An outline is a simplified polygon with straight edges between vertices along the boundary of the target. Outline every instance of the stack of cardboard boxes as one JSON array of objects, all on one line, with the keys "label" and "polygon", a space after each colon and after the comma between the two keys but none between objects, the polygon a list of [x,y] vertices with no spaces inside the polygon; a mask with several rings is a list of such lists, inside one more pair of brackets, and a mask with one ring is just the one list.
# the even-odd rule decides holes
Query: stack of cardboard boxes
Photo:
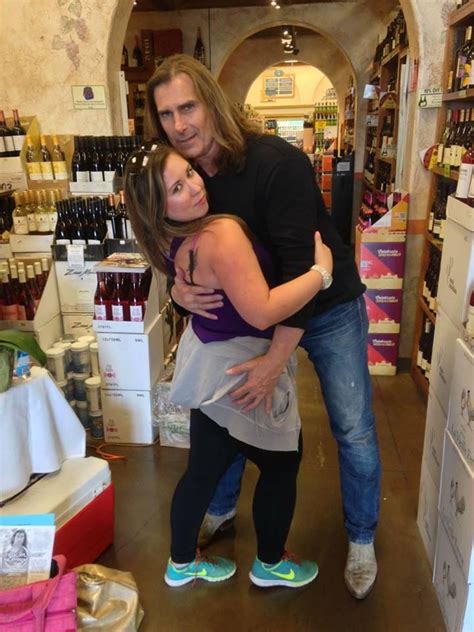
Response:
[{"label": "stack of cardboard boxes", "polygon": [[438,305],[430,377],[430,385],[421,473],[418,513],[418,525],[433,571],[433,579],[447,628],[451,632],[466,632],[474,629],[474,366],[473,341],[466,336],[465,326],[469,301],[474,282],[474,209],[451,196],[448,200],[446,234],[443,246],[438,293]]},{"label": "stack of cardboard boxes", "polygon": [[364,227],[360,226],[356,231],[356,259],[361,279],[367,287],[365,298],[369,321],[369,340],[368,344],[369,372],[374,375],[395,375],[397,368],[399,338],[402,304],[402,293],[405,259],[407,218],[408,210],[408,193],[402,193],[398,202],[381,218],[371,226]]},{"label": "stack of cardboard boxes", "polygon": [[[105,441],[116,443],[151,444],[157,439],[158,427],[153,418],[152,391],[153,387],[164,370],[166,356],[175,342],[174,311],[166,293],[166,279],[163,275],[153,274],[144,320],[139,322],[102,320],[94,320],[93,328],[97,335],[102,391],[101,389]],[[112,271],[110,265],[105,268],[100,263],[94,268],[94,273],[104,270]]]}]

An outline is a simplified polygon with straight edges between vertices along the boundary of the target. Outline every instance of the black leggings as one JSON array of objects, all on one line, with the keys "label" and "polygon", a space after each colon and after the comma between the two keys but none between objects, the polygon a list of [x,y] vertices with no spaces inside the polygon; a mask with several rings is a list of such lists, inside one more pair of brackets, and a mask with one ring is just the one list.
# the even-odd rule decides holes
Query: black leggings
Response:
[{"label": "black leggings", "polygon": [[302,451],[301,434],[298,451],[270,451],[254,447],[239,441],[199,410],[191,410],[190,434],[191,444],[187,469],[176,488],[171,505],[171,559],[177,563],[188,563],[195,558],[199,530],[209,504],[220,479],[237,454],[241,453],[257,465],[260,471],[260,476],[255,489],[253,503],[253,516],[257,539],[257,553],[260,560],[271,565],[281,560],[293,516],[296,499],[296,482]]}]

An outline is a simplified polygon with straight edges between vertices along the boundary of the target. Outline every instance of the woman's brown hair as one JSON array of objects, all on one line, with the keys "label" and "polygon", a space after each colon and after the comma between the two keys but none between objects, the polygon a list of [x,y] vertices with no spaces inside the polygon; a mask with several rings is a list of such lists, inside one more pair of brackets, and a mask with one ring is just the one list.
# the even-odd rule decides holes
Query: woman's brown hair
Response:
[{"label": "woman's brown hair", "polygon": [[179,154],[172,147],[158,143],[148,143],[148,149],[141,149],[133,153],[127,162],[125,173],[125,194],[127,209],[135,237],[143,253],[151,264],[167,275],[169,271],[166,265],[166,260],[172,239],[176,237],[186,237],[194,235],[217,218],[229,217],[238,222],[246,234],[251,238],[248,228],[238,217],[224,214],[205,216],[199,219],[188,222],[178,222],[170,220],[166,217],[166,192],[163,179],[163,175],[168,157],[173,153]]},{"label": "woman's brown hair", "polygon": [[157,138],[165,144],[169,142],[161,124],[155,101],[155,89],[159,86],[168,83],[180,73],[186,74],[190,79],[194,87],[198,99],[206,108],[210,118],[213,135],[220,148],[216,166],[220,172],[238,171],[245,165],[245,159],[246,141],[248,136],[262,134],[257,125],[246,118],[228,98],[207,68],[201,63],[188,55],[178,54],[169,57],[160,65],[147,83],[146,98],[146,130],[149,138]]}]

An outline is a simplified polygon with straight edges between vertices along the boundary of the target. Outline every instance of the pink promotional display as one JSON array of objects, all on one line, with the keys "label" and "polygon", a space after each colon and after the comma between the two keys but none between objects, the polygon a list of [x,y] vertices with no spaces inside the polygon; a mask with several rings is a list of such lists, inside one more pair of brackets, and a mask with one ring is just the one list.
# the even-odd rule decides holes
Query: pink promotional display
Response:
[{"label": "pink promotional display", "polygon": [[68,632],[77,630],[75,610],[77,601],[76,590],[76,574],[72,572],[65,572],[66,560],[64,556],[58,555],[53,558],[57,565],[57,573],[53,578],[43,581],[37,582],[0,592],[0,631],[5,632]]}]

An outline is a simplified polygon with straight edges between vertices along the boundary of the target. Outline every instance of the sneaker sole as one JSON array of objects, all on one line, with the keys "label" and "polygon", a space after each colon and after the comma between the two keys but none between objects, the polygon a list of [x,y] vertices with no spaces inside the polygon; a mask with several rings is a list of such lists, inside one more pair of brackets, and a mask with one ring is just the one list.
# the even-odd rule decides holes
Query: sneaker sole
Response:
[{"label": "sneaker sole", "polygon": [[264,587],[283,586],[291,588],[299,588],[304,586],[312,582],[317,578],[319,573],[319,568],[312,577],[298,582],[293,581],[289,581],[282,579],[263,579],[256,577],[250,570],[249,574],[250,580],[256,585],[260,587]]},{"label": "sneaker sole", "polygon": [[216,583],[224,581],[232,577],[236,571],[236,567],[232,571],[227,574],[217,578],[216,577],[202,576],[196,576],[194,575],[186,577],[182,579],[176,580],[169,578],[165,572],[164,578],[165,582],[168,586],[175,587],[181,586],[196,580],[201,580],[206,581],[212,583]]}]

